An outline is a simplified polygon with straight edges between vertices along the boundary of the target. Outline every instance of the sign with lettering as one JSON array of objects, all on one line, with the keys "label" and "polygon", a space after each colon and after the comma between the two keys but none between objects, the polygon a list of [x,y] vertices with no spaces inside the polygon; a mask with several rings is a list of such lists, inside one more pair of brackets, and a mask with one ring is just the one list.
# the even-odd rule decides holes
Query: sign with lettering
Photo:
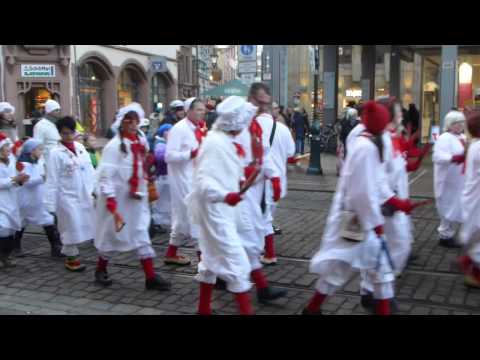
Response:
[{"label": "sign with lettering", "polygon": [[21,77],[29,78],[40,77],[56,77],[56,69],[54,64],[21,64]]},{"label": "sign with lettering", "polygon": [[151,60],[151,68],[154,73],[160,73],[167,72],[168,70],[167,65],[167,61],[166,57],[160,56],[156,56],[158,57],[152,57]]}]

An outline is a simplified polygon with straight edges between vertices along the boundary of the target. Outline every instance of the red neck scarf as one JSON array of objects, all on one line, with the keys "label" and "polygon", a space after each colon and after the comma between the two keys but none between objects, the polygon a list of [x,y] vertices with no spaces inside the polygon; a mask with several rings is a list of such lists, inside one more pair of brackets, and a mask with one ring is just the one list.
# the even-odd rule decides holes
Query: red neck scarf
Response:
[{"label": "red neck scarf", "polygon": [[60,142],[69,150],[74,154],[76,155],[75,145],[74,142],[67,142],[69,143],[62,141]]},{"label": "red neck scarf", "polygon": [[203,120],[201,120],[196,123],[189,118],[187,117],[188,120],[195,126],[195,130],[194,131],[195,137],[199,145],[201,144],[204,137],[206,136],[207,132],[206,122]]},{"label": "red neck scarf", "polygon": [[126,132],[121,134],[123,137],[128,139],[132,142],[131,146],[131,150],[133,155],[133,172],[131,177],[129,181],[130,189],[130,194],[135,194],[138,192],[139,182],[140,182],[138,174],[139,166],[139,161],[143,166],[146,152],[145,146],[140,143],[137,133],[130,133]]},{"label": "red neck scarf", "polygon": [[237,153],[240,158],[244,158],[246,155],[245,151],[241,145],[241,144],[234,142],[233,143],[236,148],[237,152]]},{"label": "red neck scarf", "polygon": [[253,160],[257,162],[260,166],[263,162],[263,154],[262,133],[262,129],[260,125],[256,119],[256,117],[254,117],[249,127],[249,131],[251,135],[251,141]]}]

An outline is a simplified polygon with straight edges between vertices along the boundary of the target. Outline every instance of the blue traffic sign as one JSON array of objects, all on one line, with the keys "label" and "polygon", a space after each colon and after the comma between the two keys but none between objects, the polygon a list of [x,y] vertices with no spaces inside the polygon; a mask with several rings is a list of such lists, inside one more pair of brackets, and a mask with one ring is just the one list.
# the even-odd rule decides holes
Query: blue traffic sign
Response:
[{"label": "blue traffic sign", "polygon": [[251,55],[254,49],[254,46],[252,45],[241,45],[240,49],[242,54],[242,55],[249,56]]}]

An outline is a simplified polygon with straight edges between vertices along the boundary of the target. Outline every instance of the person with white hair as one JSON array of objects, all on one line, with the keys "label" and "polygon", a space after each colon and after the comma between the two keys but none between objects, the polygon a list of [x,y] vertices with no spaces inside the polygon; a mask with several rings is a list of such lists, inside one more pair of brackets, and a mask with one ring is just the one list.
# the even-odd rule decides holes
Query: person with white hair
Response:
[{"label": "person with white hair", "polygon": [[445,117],[445,124],[444,133],[439,136],[434,146],[433,154],[434,172],[434,190],[437,210],[440,218],[440,225],[437,230],[439,234],[439,245],[444,247],[453,248],[461,247],[454,239],[457,225],[462,222],[461,196],[464,187],[465,175],[466,143],[466,138],[463,133],[464,129],[465,117],[463,113],[458,111],[452,110]]},{"label": "person with white hair", "polygon": [[142,107],[136,102],[119,109],[114,127],[117,134],[104,148],[100,165],[98,170],[96,214],[94,222],[95,226],[95,233],[94,244],[99,254],[95,274],[95,281],[101,285],[108,286],[112,284],[112,280],[108,275],[107,266],[110,259],[119,253],[135,250],[145,273],[145,289],[163,291],[170,289],[170,283],[155,272],[153,260],[156,254],[151,244],[148,228],[150,223],[151,215],[148,196],[145,161],[148,150],[148,143],[144,134],[138,129],[139,121],[145,116]]},{"label": "person with white hair", "polygon": [[59,102],[50,99],[45,102],[45,115],[40,121],[35,124],[33,131],[33,137],[38,140],[43,144],[44,148],[44,160],[47,164],[51,150],[57,146],[60,140],[60,135],[57,129],[56,124],[61,115],[60,112],[61,108]]},{"label": "person with white hair", "polygon": [[165,159],[167,166],[171,192],[171,219],[172,223],[169,244],[164,261],[167,264],[173,264],[183,266],[189,265],[191,261],[187,256],[177,254],[178,247],[182,246],[187,239],[192,240],[196,247],[198,244],[198,226],[192,225],[188,220],[185,198],[191,191],[193,183],[193,167],[203,138],[206,134],[206,125],[204,121],[205,111],[205,106],[198,98],[190,98],[185,101],[185,108],[187,112],[187,116],[174,125],[169,132],[165,155]]},{"label": "person with white hair", "polygon": [[211,131],[205,139],[200,150],[194,170],[192,192],[187,196],[186,201],[189,205],[189,213],[193,222],[199,226],[199,247],[202,254],[198,269],[197,279],[200,283],[200,294],[198,310],[199,315],[211,315],[210,307],[212,291],[218,277],[226,282],[227,289],[234,294],[241,315],[253,315],[250,298],[248,292],[251,287],[249,279],[251,269],[248,257],[237,231],[237,224],[239,216],[237,205],[242,199],[240,182],[244,180],[243,159],[245,152],[241,145],[235,142],[235,137],[247,126],[258,109],[238,96],[231,96],[222,102],[217,109],[219,115]]},{"label": "person with white hair", "polygon": [[0,131],[4,132],[9,138],[13,142],[18,140],[17,128],[14,116],[15,114],[15,107],[10,104],[11,103],[5,102],[0,102]]}]

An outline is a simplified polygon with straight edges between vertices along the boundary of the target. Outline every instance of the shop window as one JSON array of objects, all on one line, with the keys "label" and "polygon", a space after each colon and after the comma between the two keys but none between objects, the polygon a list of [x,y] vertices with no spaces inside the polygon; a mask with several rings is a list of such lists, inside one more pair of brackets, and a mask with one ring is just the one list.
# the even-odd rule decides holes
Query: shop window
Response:
[{"label": "shop window", "polygon": [[166,109],[167,99],[167,82],[164,75],[158,74],[152,77],[151,91],[152,95],[152,109],[161,113],[162,109]]},{"label": "shop window", "polygon": [[89,133],[100,134],[104,131],[104,119],[102,115],[102,108],[103,80],[98,69],[96,64],[87,62],[82,65],[79,70],[79,82],[80,104],[80,121],[84,127]]},{"label": "shop window", "polygon": [[42,87],[33,87],[30,91],[25,94],[25,110],[26,118],[31,118],[34,112],[38,112],[42,113],[44,109],[44,105],[47,100],[52,99],[52,95],[46,88]]},{"label": "shop window", "polygon": [[133,102],[139,102],[139,89],[140,83],[138,74],[134,70],[127,68],[122,71],[119,78],[117,85],[118,103],[119,107],[125,106]]}]

